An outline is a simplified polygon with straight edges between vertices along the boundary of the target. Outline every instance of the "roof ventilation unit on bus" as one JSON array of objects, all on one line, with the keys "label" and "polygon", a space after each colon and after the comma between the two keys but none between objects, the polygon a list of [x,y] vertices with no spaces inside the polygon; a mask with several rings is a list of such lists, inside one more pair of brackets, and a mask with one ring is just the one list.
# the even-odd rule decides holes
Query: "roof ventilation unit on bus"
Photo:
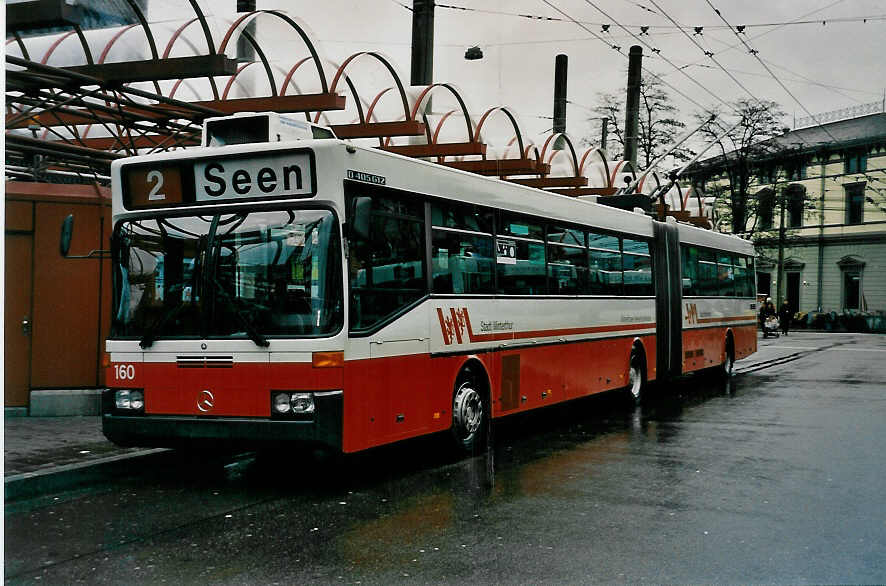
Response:
[{"label": "roof ventilation unit on bus", "polygon": [[258,143],[336,138],[332,130],[323,126],[281,115],[275,112],[263,113],[238,113],[231,116],[211,118],[207,118],[204,122],[202,136],[202,146],[219,146]]}]

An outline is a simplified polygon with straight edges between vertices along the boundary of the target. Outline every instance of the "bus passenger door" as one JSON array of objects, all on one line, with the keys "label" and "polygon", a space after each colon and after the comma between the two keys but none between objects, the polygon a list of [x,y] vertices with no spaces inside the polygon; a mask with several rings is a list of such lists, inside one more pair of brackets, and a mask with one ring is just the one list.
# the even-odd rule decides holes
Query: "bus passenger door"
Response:
[{"label": "bus passenger door", "polygon": [[682,297],[680,252],[679,247],[679,234],[676,226],[660,222],[653,222],[655,246],[656,326],[656,379],[661,380],[682,374],[682,320],[681,301]]},{"label": "bus passenger door", "polygon": [[365,374],[364,384],[373,390],[374,411],[374,435],[387,441],[394,441],[428,431],[433,424],[430,404],[432,387],[431,382],[429,344],[427,329],[427,304],[423,304],[400,317],[390,326],[369,337],[369,367]]}]

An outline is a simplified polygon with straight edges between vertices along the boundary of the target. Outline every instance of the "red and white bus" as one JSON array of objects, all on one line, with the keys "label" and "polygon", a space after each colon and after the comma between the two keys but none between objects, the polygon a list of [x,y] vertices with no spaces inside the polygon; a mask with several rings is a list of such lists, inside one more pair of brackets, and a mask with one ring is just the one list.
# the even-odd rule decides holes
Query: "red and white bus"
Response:
[{"label": "red and white bus", "polygon": [[626,389],[639,398],[647,383],[714,366],[731,371],[733,362],[756,351],[756,333],[753,247],[742,239],[477,175],[340,141],[320,127],[262,114],[207,121],[202,148],[118,160],[113,163],[112,326],[103,410],[103,433],[123,445],[174,446],[201,440],[267,445],[301,442],[347,453],[447,429],[463,449],[475,448],[493,419],[613,389]]}]

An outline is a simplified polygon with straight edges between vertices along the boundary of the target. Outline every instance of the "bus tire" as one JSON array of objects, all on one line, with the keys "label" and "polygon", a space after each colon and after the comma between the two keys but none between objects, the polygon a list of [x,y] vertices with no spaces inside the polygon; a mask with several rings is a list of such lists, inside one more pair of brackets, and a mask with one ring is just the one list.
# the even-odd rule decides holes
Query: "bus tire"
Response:
[{"label": "bus tire", "polygon": [[460,374],[455,383],[452,406],[452,419],[451,434],[456,450],[463,454],[475,453],[484,447],[488,431],[489,405],[482,380],[472,369],[466,368]]},{"label": "bus tire", "polygon": [[628,397],[635,405],[640,404],[644,398],[647,384],[646,377],[646,366],[645,357],[641,349],[635,346],[631,352],[629,361],[628,390]]}]

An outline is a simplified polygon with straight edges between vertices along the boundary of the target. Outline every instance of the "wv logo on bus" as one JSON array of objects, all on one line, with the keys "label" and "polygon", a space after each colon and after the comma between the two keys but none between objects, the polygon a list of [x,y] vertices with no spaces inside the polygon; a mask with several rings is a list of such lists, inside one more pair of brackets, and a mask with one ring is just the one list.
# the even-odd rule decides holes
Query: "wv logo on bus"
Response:
[{"label": "wv logo on bus", "polygon": [[694,303],[685,303],[686,315],[685,319],[688,324],[698,324],[698,314],[697,305]]},{"label": "wv logo on bus", "polygon": [[437,307],[437,312],[443,338],[444,344],[449,346],[454,341],[459,344],[469,340],[470,334],[470,321],[467,308],[449,308],[449,315],[444,314],[443,309]]}]

